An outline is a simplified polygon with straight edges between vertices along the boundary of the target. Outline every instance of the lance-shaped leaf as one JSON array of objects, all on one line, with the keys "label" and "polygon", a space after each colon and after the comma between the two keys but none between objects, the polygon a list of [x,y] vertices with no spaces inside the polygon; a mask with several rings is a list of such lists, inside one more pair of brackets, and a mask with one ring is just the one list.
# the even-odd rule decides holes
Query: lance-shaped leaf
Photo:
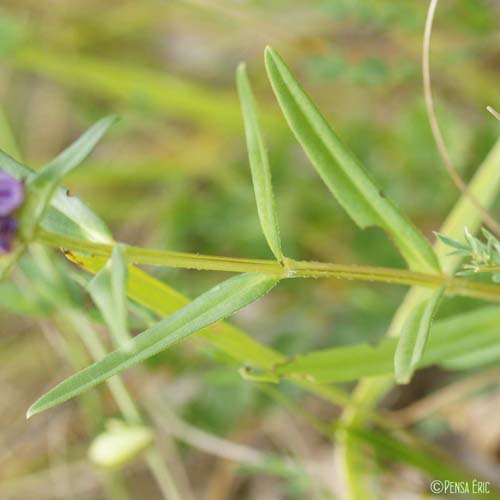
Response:
[{"label": "lance-shaped leaf", "polygon": [[[270,369],[274,364],[282,361],[286,358],[282,354],[268,346],[259,342],[232,324],[224,322],[220,322],[215,326],[203,329],[197,335],[227,354],[234,359],[242,363],[249,363],[255,367]],[[167,316],[179,310],[190,302],[188,298],[164,282],[153,277],[136,267],[128,265],[128,284],[127,291],[129,298],[142,305],[160,316]],[[101,257],[89,255],[80,255],[66,254],[69,259],[91,273],[96,273],[104,266],[106,261]]]},{"label": "lance-shaped leaf", "polygon": [[426,294],[423,294],[422,300],[415,304],[412,311],[408,316],[399,337],[394,359],[394,369],[396,381],[402,384],[408,383],[422,356],[429,334],[433,318],[438,307],[444,292],[444,287],[438,290],[428,290]]},{"label": "lance-shaped leaf", "polygon": [[32,239],[36,228],[42,219],[50,204],[52,198],[63,178],[81,163],[92,151],[105,133],[116,120],[116,116],[109,116],[97,122],[69,147],[34,175],[29,176],[26,186],[30,192],[21,214],[21,233],[28,242]]},{"label": "lance-shaped leaf", "polygon": [[260,274],[249,273],[236,276],[223,282],[202,295],[181,309],[135,337],[132,341],[132,347],[131,351],[117,350],[107,355],[102,359],[70,377],[51,390],[34,403],[28,411],[28,417],[61,403],[87,390],[134,365],[152,356],[187,337],[197,331],[231,315],[238,310],[255,301],[270,290],[277,283],[278,279]]},{"label": "lance-shaped leaf", "polygon": [[244,64],[240,64],[237,70],[237,84],[243,116],[248,153],[258,213],[262,229],[271,250],[279,261],[283,261],[283,256],[275,207],[268,156],[262,135],[258,119],[254,96],[248,78]]},{"label": "lance-shaped leaf", "polygon": [[[434,247],[442,268],[447,275],[455,273],[463,257],[461,243],[456,243],[463,238],[464,229],[466,225],[474,234],[479,228],[482,220],[479,212],[466,196],[462,196],[447,217],[438,233],[447,235],[444,241],[441,236],[436,242]],[[500,170],[498,166],[500,159],[500,139],[496,144],[482,163],[468,187],[471,194],[481,201],[484,207],[488,208],[495,200],[500,187]],[[408,293],[395,315],[391,324],[388,335],[399,336],[412,315],[416,305],[428,299],[428,290],[414,286]],[[450,256],[449,242],[455,247],[457,253]]]},{"label": "lance-shaped leaf", "polygon": [[93,300],[101,312],[105,321],[113,336],[114,340],[116,346],[127,350],[131,350],[131,338],[128,330],[127,321],[127,266],[125,257],[122,249],[120,245],[116,245],[113,249],[112,255],[105,266],[99,271],[89,283],[87,288]]},{"label": "lance-shaped leaf", "polygon": [[412,270],[431,273],[439,272],[439,265],[430,243],[383,193],[374,180],[351,151],[343,144],[316,106],[300,85],[280,56],[272,48],[267,48],[265,54],[267,72],[275,94],[288,123],[310,160],[329,189],[356,224],[362,228],[372,225],[381,226],[390,236]]},{"label": "lance-shaped leaf", "polygon": [[[419,368],[437,364],[458,369],[466,364],[468,368],[476,367],[486,362],[498,362],[500,358],[500,330],[498,326],[500,319],[500,308],[489,306],[434,322],[426,350],[418,364]],[[311,380],[323,384],[355,380],[365,377],[374,377],[392,374],[394,369],[393,359],[398,339],[391,337],[386,337],[376,346],[364,344],[322,350],[296,356],[286,363],[277,363],[270,375],[293,378],[300,380]]]}]

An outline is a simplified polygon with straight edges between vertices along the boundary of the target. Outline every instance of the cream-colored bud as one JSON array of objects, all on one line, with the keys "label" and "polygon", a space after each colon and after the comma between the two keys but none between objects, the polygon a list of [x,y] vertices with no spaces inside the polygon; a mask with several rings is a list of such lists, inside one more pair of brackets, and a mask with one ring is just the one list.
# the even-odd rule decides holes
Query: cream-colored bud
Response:
[{"label": "cream-colored bud", "polygon": [[95,464],[101,467],[112,468],[118,468],[132,461],[153,442],[153,432],[149,428],[139,425],[130,425],[118,420],[110,420],[106,426],[106,430],[95,438],[89,448],[88,455],[90,460]]}]

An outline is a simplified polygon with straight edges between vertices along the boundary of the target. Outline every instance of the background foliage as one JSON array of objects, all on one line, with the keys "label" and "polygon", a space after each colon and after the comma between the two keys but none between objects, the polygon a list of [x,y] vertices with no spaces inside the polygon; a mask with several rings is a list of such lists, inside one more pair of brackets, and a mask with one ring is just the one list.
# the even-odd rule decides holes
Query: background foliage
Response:
[{"label": "background foliage", "polygon": [[[178,251],[272,259],[257,218],[234,75],[238,62],[245,60],[256,92],[269,151],[283,250],[290,258],[404,268],[404,261],[378,228],[358,229],[324,187],[288,130],[265,74],[262,53],[268,43],[278,49],[335,128],[414,223],[430,238],[459,196],[442,167],[429,129],[421,89],[420,52],[427,3],[418,1],[312,1],[240,2],[206,0],[123,2],[72,1],[40,2],[5,0],[0,11],[0,147],[33,167],[42,166],[100,117],[113,112],[122,118],[82,168],[69,175],[64,184],[106,220],[118,241]],[[321,423],[335,421],[341,410],[286,383],[262,387],[239,376],[241,365],[197,338],[164,352],[124,375],[134,399],[150,413],[160,444],[184,498],[335,498],[339,484],[332,476],[334,451]],[[134,461],[121,473],[103,474],[85,459],[89,443],[117,411],[105,387],[85,396],[91,404],[69,403],[29,421],[24,420],[25,409],[48,388],[90,361],[82,358],[74,331],[90,323],[107,339],[105,323],[83,290],[66,279],[75,272],[82,283],[89,279],[57,254],[34,250],[24,260],[15,282],[0,284],[0,374],[3,396],[0,405],[0,498],[51,498],[154,497],[159,494],[142,461]],[[498,2],[485,0],[458,0],[440,5],[433,36],[432,69],[438,114],[451,155],[464,178],[469,179],[498,138],[499,124],[484,111],[487,104],[500,109],[498,89]],[[287,280],[265,298],[235,315],[234,322],[260,341],[288,355],[360,343],[377,344],[405,293],[404,287],[335,280]],[[456,456],[468,475],[498,479],[499,429],[497,374],[486,371],[460,372],[431,366],[419,372],[410,385],[392,390],[383,407],[403,423],[415,424],[417,438]],[[376,454],[374,473],[383,478],[386,496],[426,491],[426,481],[443,471],[416,443],[406,457],[382,432],[357,437]],[[224,273],[164,269],[152,271],[192,299],[226,277]],[[434,408],[426,397],[452,383],[473,384],[479,378],[488,389],[472,399],[460,385],[453,391],[455,401]],[[477,300],[455,298],[444,301],[437,320],[484,305]],[[131,329],[139,332],[156,320],[154,314],[134,304]],[[228,450],[229,440],[246,446],[234,462],[214,457],[214,451]],[[70,300],[75,317],[56,318],[58,310]],[[227,440],[207,454],[207,434]],[[61,273],[51,277],[52,260]],[[104,411],[87,411],[103,403]]]}]

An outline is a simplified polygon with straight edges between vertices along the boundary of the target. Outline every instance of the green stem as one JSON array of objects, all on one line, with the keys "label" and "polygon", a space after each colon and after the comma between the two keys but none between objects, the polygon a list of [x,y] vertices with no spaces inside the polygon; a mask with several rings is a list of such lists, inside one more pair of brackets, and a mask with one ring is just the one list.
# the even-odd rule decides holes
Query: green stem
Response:
[{"label": "green stem", "polygon": [[[75,310],[65,310],[60,316],[77,332],[91,354],[95,361],[102,358],[106,355],[106,350],[96,333],[84,315]],[[153,474],[165,500],[182,500],[173,479],[158,450],[154,447],[146,452],[146,460],[150,469]],[[106,382],[116,403],[127,422],[133,424],[142,424],[143,422],[139,411],[134,402],[123,381],[120,377],[113,377]]]},{"label": "green stem", "polygon": [[[134,246],[124,245],[124,249],[129,263],[191,269],[236,272],[257,272],[265,274],[283,274],[285,268],[276,261],[256,259],[246,259],[205,255],[150,249]],[[36,237],[39,242],[52,246],[108,258],[111,254],[114,245],[92,242],[56,233],[52,233],[41,229]]]},{"label": "green stem", "polygon": [[146,460],[150,469],[153,473],[164,498],[171,500],[182,500],[172,476],[165,463],[160,453],[157,448],[153,448],[146,453]]},{"label": "green stem", "polygon": [[[446,286],[448,294],[472,297],[496,302],[500,302],[500,286],[490,283],[481,283],[459,278],[453,278],[443,275],[432,275],[401,269],[316,262],[286,260],[282,263],[273,260],[234,258],[158,250],[132,246],[124,246],[128,262],[134,264],[163,266],[188,269],[225,271],[230,272],[255,272],[287,278],[333,278],[435,288]],[[114,245],[92,242],[41,230],[36,238],[39,242],[50,246],[64,248],[69,258],[77,262],[79,257],[71,255],[71,251],[85,253],[99,257],[108,258],[111,254]]]},{"label": "green stem", "polygon": [[500,272],[500,265],[490,265],[488,266],[470,266],[474,271],[476,273],[495,273]]},{"label": "green stem", "polygon": [[105,491],[109,499],[116,500],[130,500],[130,496],[124,483],[122,476],[116,471],[110,471],[103,474],[103,479]]}]

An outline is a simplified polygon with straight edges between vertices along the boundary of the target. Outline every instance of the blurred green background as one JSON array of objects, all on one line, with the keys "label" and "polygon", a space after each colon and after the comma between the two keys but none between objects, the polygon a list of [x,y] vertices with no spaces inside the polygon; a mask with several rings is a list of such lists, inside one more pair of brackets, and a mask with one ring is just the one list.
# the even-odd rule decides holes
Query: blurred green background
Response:
[{"label": "blurred green background", "polygon": [[[234,80],[237,63],[246,61],[258,98],[269,150],[284,250],[291,258],[402,267],[404,261],[379,229],[358,230],[328,192],[307,161],[284,122],[267,81],[262,56],[266,44],[279,50],[345,142],[352,148],[392,197],[430,239],[459,195],[442,167],[430,131],[423,101],[420,65],[422,36],[427,4],[420,0],[283,0],[271,1],[189,0],[183,1],[3,0],[0,9],[0,146],[35,168],[49,160],[98,118],[113,112],[122,118],[84,166],[69,177],[65,185],[100,214],[111,227],[116,239],[144,246],[231,256],[271,258],[258,222]],[[332,458],[332,445],[270,395],[241,379],[234,364],[204,344],[190,341],[156,357],[147,367],[127,373],[126,380],[137,398],[160,387],[167,392],[176,411],[185,421],[208,432],[324,467],[331,493],[311,492],[311,478],[306,469],[296,476],[230,465],[190,445],[178,444],[174,454],[168,432],[162,430],[173,468],[182,464],[195,499],[335,498],[335,482],[328,473]],[[4,289],[0,296],[0,498],[104,498],[101,476],[84,460],[91,436],[83,430],[75,403],[25,422],[25,409],[46,388],[73,371],[65,359],[65,345],[51,320],[51,307],[43,308],[43,284],[23,283],[24,307]],[[499,125],[485,110],[487,104],[500,109],[500,38],[498,30],[500,3],[493,0],[457,0],[440,4],[433,33],[431,67],[438,116],[454,163],[467,180],[498,137]],[[404,294],[404,288],[330,280],[288,280],[271,295],[237,315],[233,320],[261,341],[291,355],[329,346],[379,340]],[[168,269],[151,271],[192,298],[223,278],[223,274]],[[390,404],[408,404],[454,375],[434,371],[421,373],[403,395],[395,390]],[[130,498],[158,498],[145,467],[136,464],[126,470]],[[327,420],[339,411],[287,387],[282,388],[292,400]],[[422,432],[433,440],[446,439],[454,424],[440,421]],[[484,454],[483,461],[496,461],[483,449],[463,434],[460,453]],[[472,301],[447,300],[440,316],[475,305]],[[409,493],[418,487],[418,477],[410,476],[395,487]],[[80,296],[82,308],[106,334],[86,296]],[[140,312],[135,319],[138,329],[149,320]],[[76,270],[56,257],[67,272]],[[108,416],[117,411],[108,403]]]}]

